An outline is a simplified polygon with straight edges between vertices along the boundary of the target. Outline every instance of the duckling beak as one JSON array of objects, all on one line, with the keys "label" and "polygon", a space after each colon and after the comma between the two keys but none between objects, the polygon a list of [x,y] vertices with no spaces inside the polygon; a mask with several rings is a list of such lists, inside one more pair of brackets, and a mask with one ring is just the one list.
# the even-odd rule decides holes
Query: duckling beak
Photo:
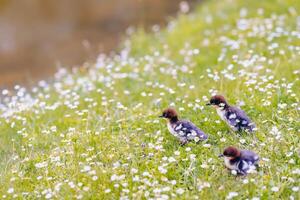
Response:
[{"label": "duckling beak", "polygon": [[165,116],[161,115],[157,117],[162,118]]},{"label": "duckling beak", "polygon": [[220,158],[225,156],[223,154],[219,154],[218,157]]},{"label": "duckling beak", "polygon": [[206,106],[208,106],[213,105],[211,103],[207,103]]}]

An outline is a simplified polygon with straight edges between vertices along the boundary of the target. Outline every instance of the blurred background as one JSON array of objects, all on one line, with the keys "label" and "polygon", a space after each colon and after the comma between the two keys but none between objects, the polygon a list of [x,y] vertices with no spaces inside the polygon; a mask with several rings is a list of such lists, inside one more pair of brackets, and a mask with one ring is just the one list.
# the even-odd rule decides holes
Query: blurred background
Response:
[{"label": "blurred background", "polygon": [[164,26],[170,16],[175,16],[179,11],[186,12],[194,7],[194,5],[201,0],[189,0],[185,1],[179,0],[0,0],[0,88],[8,88],[16,84],[29,85],[40,79],[46,79],[55,72],[59,66],[68,67],[77,66],[87,61],[93,60],[101,53],[107,53],[117,48],[128,27],[143,27],[149,30],[154,25]]}]

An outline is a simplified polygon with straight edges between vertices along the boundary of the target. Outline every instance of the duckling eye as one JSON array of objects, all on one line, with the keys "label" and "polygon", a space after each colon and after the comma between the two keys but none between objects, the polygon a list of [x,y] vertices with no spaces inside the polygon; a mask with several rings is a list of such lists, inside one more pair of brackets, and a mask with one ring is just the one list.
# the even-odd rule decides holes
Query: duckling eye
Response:
[{"label": "duckling eye", "polygon": [[216,100],[212,100],[211,103],[213,105],[218,105],[218,101]]}]

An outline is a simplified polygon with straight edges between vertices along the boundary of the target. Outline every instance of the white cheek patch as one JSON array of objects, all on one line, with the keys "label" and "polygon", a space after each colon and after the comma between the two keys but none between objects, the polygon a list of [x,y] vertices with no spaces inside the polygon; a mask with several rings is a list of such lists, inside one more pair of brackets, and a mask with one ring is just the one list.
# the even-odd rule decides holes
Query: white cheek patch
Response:
[{"label": "white cheek patch", "polygon": [[219,105],[220,107],[224,107],[226,105],[224,103],[220,103]]},{"label": "white cheek patch", "polygon": [[224,157],[225,166],[229,169],[234,170],[238,169],[237,168],[235,164],[231,164],[230,161],[231,158],[227,157]]}]

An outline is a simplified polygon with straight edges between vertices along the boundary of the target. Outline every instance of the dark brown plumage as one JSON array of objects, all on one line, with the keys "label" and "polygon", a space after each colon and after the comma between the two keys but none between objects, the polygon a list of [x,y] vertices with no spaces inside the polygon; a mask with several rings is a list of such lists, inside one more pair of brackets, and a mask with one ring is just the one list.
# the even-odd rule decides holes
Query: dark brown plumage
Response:
[{"label": "dark brown plumage", "polygon": [[232,146],[230,146],[226,148],[223,153],[224,156],[229,157],[235,158],[240,156],[241,153],[240,152],[238,149]]}]

